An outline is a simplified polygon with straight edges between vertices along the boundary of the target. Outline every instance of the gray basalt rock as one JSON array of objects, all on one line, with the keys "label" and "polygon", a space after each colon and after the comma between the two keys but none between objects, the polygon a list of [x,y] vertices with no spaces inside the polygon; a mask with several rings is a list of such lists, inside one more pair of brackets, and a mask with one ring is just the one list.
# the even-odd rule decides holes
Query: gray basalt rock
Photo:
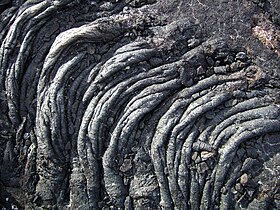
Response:
[{"label": "gray basalt rock", "polygon": [[0,209],[7,209],[146,209],[172,210],[177,209],[273,209],[279,208],[280,85],[280,41],[279,4],[277,0],[253,1],[129,0],[79,0],[18,1],[0,1]]}]

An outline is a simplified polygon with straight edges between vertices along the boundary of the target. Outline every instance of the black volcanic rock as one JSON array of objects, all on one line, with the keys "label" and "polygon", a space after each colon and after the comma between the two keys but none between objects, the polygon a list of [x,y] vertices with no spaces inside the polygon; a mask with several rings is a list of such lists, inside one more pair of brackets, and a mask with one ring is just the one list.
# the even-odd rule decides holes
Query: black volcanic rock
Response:
[{"label": "black volcanic rock", "polygon": [[279,193],[280,81],[280,4],[278,0],[231,1],[227,0],[208,1],[174,0],[75,0],[0,1],[0,209],[141,209],[280,209]]}]

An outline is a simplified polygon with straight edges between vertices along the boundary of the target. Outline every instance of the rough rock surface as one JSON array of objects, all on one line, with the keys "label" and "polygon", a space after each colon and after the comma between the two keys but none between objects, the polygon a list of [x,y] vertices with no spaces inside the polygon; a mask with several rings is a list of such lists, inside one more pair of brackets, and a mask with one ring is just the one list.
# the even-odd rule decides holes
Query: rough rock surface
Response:
[{"label": "rough rock surface", "polygon": [[0,145],[0,208],[5,209],[160,209],[280,209],[279,179],[280,175],[280,68],[280,0],[217,0],[213,1],[199,0],[30,0],[1,0],[0,5]]}]

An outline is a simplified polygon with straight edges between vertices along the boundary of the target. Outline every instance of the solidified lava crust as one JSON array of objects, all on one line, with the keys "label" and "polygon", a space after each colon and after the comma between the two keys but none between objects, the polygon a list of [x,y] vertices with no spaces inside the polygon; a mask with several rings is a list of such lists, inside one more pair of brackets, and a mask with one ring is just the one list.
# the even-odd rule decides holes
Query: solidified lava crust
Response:
[{"label": "solidified lava crust", "polygon": [[280,3],[276,0],[231,1],[153,0],[50,0],[46,1],[36,0],[0,1],[0,184],[0,209],[125,209],[154,210],[221,209],[280,209],[279,179],[280,147],[280,58]]}]

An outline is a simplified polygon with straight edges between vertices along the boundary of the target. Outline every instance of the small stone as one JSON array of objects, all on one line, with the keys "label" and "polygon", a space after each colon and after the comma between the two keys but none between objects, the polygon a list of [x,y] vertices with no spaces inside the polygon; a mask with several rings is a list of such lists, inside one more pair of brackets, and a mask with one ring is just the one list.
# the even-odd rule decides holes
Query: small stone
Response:
[{"label": "small stone", "polygon": [[186,45],[190,48],[193,48],[198,46],[200,44],[200,40],[196,39],[197,38],[194,38],[190,39],[187,41],[188,45]]},{"label": "small stone", "polygon": [[241,52],[240,52],[236,54],[236,60],[240,60],[240,61],[244,62],[248,60],[248,58],[246,54],[247,53]]},{"label": "small stone", "polygon": [[206,113],[205,116],[206,118],[210,120],[214,119],[215,115],[216,116],[215,112],[211,111],[210,111]]},{"label": "small stone", "polygon": [[235,72],[242,69],[247,66],[248,66],[248,63],[245,63],[238,60],[238,61],[231,64],[230,67],[231,71],[234,72]]},{"label": "small stone", "polygon": [[248,181],[248,176],[245,172],[240,178],[240,184],[244,186],[247,185]]},{"label": "small stone", "polygon": [[197,75],[200,76],[205,74],[206,73],[205,69],[201,66],[199,66],[196,70]]},{"label": "small stone", "polygon": [[251,197],[252,197],[255,191],[256,190],[251,189],[247,191],[247,194]]},{"label": "small stone", "polygon": [[126,6],[123,8],[123,12],[126,13],[128,13],[130,9],[130,7]]},{"label": "small stone", "polygon": [[209,65],[210,66],[214,66],[215,62],[211,57],[206,57],[206,60]]},{"label": "small stone", "polygon": [[234,57],[232,55],[228,55],[224,60],[225,63],[229,64],[233,62],[234,61]]},{"label": "small stone", "polygon": [[238,65],[238,64],[239,63],[235,62],[231,64],[230,67],[231,71],[233,71],[234,72],[239,70]]},{"label": "small stone", "polygon": [[88,45],[87,50],[88,53],[92,55],[94,55],[96,51],[96,46],[94,45]]},{"label": "small stone", "polygon": [[202,174],[204,173],[209,169],[207,164],[204,162],[203,162],[199,164],[198,167],[198,172]]},{"label": "small stone", "polygon": [[222,50],[218,52],[217,51],[214,58],[217,59],[226,58],[228,56],[229,52],[225,50],[226,51]]},{"label": "small stone", "polygon": [[114,121],[114,118],[113,117],[109,117],[107,123],[109,126],[113,125]]},{"label": "small stone", "polygon": [[196,153],[195,151],[192,155],[192,160],[196,160],[196,159],[198,155],[197,151]]},{"label": "small stone", "polygon": [[208,68],[206,72],[206,76],[208,76],[208,77],[214,74],[214,72],[213,68]]},{"label": "small stone", "polygon": [[242,190],[242,187],[240,183],[237,183],[235,186],[235,190],[239,192],[243,191]]},{"label": "small stone", "polygon": [[216,60],[214,66],[216,66],[216,67],[221,65],[221,61],[220,60]]},{"label": "small stone", "polygon": [[226,66],[217,66],[219,67],[214,67],[214,72],[217,74],[226,74],[227,73],[227,69]]},{"label": "small stone", "polygon": [[221,189],[221,193],[225,195],[225,193],[226,195],[228,191],[226,187],[224,187]]},{"label": "small stone", "polygon": [[30,136],[30,134],[28,133],[24,133],[23,137],[25,140],[29,138]]},{"label": "small stone", "polygon": [[214,156],[214,152],[204,151],[203,152],[202,150],[201,155],[202,160],[206,160]]},{"label": "small stone", "polygon": [[123,69],[126,71],[130,70],[132,68],[129,66],[127,66]]},{"label": "small stone", "polygon": [[18,207],[16,205],[12,204],[11,207],[12,210],[18,210]]}]

